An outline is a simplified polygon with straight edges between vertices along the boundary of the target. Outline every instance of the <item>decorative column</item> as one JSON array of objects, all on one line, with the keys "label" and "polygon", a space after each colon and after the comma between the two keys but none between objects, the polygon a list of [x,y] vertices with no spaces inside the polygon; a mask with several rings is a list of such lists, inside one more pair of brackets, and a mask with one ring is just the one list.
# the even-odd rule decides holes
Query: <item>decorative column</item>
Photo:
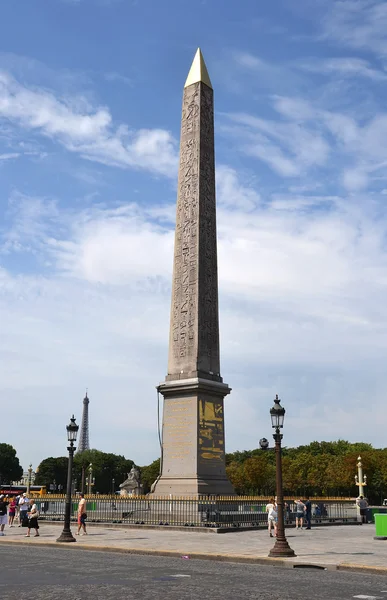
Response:
[{"label": "decorative column", "polygon": [[358,471],[358,475],[355,475],[355,482],[358,487],[359,491],[358,496],[363,496],[364,498],[364,487],[368,484],[366,483],[367,479],[366,475],[363,476],[363,471],[362,467],[361,456],[359,455],[357,459],[358,460],[357,465]]}]

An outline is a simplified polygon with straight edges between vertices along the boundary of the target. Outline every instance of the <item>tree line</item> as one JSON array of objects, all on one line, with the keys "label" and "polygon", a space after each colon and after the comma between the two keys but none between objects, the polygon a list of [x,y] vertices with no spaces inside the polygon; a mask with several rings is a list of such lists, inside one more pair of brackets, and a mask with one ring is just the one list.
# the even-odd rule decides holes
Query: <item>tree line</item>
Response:
[{"label": "tree line", "polygon": [[[354,497],[358,494],[354,479],[357,472],[357,456],[361,455],[364,472],[367,476],[366,495],[373,504],[377,504],[387,497],[387,448],[377,449],[366,443],[352,443],[342,440],[332,442],[315,442],[295,448],[283,448],[283,476],[284,494],[291,496],[349,496]],[[275,493],[275,454],[273,449],[255,449],[226,454],[226,469],[228,477],[239,495],[255,495],[270,496]],[[77,491],[81,489],[82,473],[92,462],[95,481],[92,491],[106,494],[119,489],[119,484],[125,480],[134,463],[131,459],[111,453],[106,453],[93,449],[74,455],[74,478]],[[50,457],[43,460],[36,471],[36,485],[46,485],[48,492],[52,484],[64,491],[66,486],[68,457]],[[20,479],[22,472],[15,450],[9,444],[0,444],[0,482],[7,483]],[[139,467],[145,495],[149,490],[159,474],[160,462],[158,458],[149,465]]]},{"label": "tree line", "polygon": [[[95,449],[91,449],[74,455],[73,472],[73,480],[75,484],[75,489],[80,491],[82,483],[82,473],[84,470],[85,482],[87,481],[88,471],[89,464],[92,464],[92,475],[94,482],[92,489],[92,493],[109,494],[119,489],[119,484],[124,481],[134,464],[133,460],[127,459],[123,455],[118,455],[111,453],[106,453]],[[43,460],[39,465],[36,471],[35,485],[45,485],[48,492],[53,486],[65,493],[67,480],[68,457],[50,457]],[[88,488],[85,483],[85,490]]]},{"label": "tree line", "polygon": [[[346,496],[355,497],[359,494],[354,480],[357,473],[357,457],[361,455],[363,471],[367,476],[367,483],[365,494],[373,504],[377,504],[387,497],[387,448],[377,449],[366,443],[352,443],[342,440],[332,442],[315,442],[295,448],[283,448],[283,483],[285,496]],[[273,495],[275,491],[275,454],[273,450],[256,449],[251,451],[235,452],[226,455],[226,471],[238,495]]]}]

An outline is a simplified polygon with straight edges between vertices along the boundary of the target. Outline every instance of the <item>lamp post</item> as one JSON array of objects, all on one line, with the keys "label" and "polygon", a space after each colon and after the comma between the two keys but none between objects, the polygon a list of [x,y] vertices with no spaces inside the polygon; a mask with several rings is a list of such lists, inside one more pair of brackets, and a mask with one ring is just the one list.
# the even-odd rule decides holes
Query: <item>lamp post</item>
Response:
[{"label": "lamp post", "polygon": [[367,477],[365,474],[363,477],[363,471],[362,467],[361,456],[358,456],[357,461],[358,475],[355,475],[355,482],[359,489],[359,496],[364,496],[364,487],[367,485],[366,480],[367,482]]},{"label": "lamp post", "polygon": [[71,512],[71,502],[72,480],[73,458],[75,450],[75,444],[79,427],[76,423],[73,415],[69,424],[66,428],[69,445],[67,449],[69,453],[66,494],[65,507],[64,528],[60,536],[57,540],[57,542],[74,542],[76,541],[71,532],[70,526]]},{"label": "lamp post", "polygon": [[29,497],[31,484],[32,476],[32,464],[30,464],[28,470],[27,486],[27,490],[26,491],[27,493],[27,497]]},{"label": "lamp post", "polygon": [[113,477],[112,482],[112,495],[116,494],[115,493],[115,480]]},{"label": "lamp post", "polygon": [[94,485],[93,472],[93,466],[91,462],[88,467],[88,495],[91,495],[92,486]]},{"label": "lamp post", "polygon": [[283,437],[279,430],[283,428],[285,410],[280,404],[280,400],[277,394],[273,406],[270,411],[272,426],[276,431],[273,435],[275,442],[276,466],[276,484],[278,512],[277,535],[274,547],[269,552],[269,557],[292,557],[296,556],[294,551],[290,547],[285,536],[284,517],[283,485],[282,474],[281,441]]},{"label": "lamp post", "polygon": [[82,464],[82,468],[81,485],[81,493],[84,494],[85,492],[85,466],[86,465]]}]

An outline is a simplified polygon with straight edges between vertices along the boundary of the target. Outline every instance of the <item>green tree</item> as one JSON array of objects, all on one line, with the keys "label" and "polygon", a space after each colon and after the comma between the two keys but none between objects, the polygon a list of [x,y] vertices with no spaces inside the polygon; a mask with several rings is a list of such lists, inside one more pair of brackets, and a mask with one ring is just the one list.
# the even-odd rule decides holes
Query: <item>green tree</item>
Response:
[{"label": "green tree", "polygon": [[54,484],[62,487],[58,489],[66,490],[68,462],[68,457],[50,457],[43,460],[38,467],[36,473],[35,483],[38,485],[42,485],[46,486],[48,492],[50,489],[50,485]]},{"label": "green tree", "polygon": [[145,495],[150,492],[152,484],[153,484],[159,475],[160,469],[160,459],[156,459],[158,460],[153,461],[150,465],[143,467],[142,466],[140,470],[141,474],[141,480],[143,487],[143,491]]},{"label": "green tree", "polygon": [[91,449],[75,455],[74,460],[74,476],[77,482],[77,488],[80,489],[82,477],[82,467],[85,467],[87,477],[87,468],[92,463],[93,478],[95,478],[95,483],[93,487],[93,493],[98,492],[102,494],[108,494],[112,492],[113,479],[115,488],[126,479],[128,473],[134,465],[133,461],[121,455],[116,455],[112,453],[106,453],[95,449]]},{"label": "green tree", "polygon": [[247,495],[243,464],[236,461],[229,463],[226,467],[226,471],[227,475],[235,490],[238,495]]},{"label": "green tree", "polygon": [[274,493],[275,485],[275,470],[269,462],[267,453],[261,451],[258,456],[253,456],[245,461],[243,465],[245,480],[245,493],[250,494],[265,495]]},{"label": "green tree", "polygon": [[0,484],[10,484],[11,482],[20,480],[23,474],[23,470],[16,455],[16,451],[12,445],[4,443],[0,443]]}]

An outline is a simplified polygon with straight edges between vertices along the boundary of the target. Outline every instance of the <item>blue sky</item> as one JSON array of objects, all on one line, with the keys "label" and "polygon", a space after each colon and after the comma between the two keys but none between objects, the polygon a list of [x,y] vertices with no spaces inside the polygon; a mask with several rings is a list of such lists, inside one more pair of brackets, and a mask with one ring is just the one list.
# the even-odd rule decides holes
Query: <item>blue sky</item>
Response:
[{"label": "blue sky", "polygon": [[387,39],[387,4],[375,0],[238,2],[209,1],[103,0],[19,0],[2,7],[0,56],[0,391],[2,399],[2,440],[15,445],[24,466],[66,452],[65,425],[73,411],[80,421],[84,388],[89,387],[91,446],[127,455],[141,465],[158,457],[155,387],[166,375],[173,236],[182,88],[197,47],[201,46],[215,91],[219,266],[222,375],[234,391],[226,400],[226,444],[229,451],[256,447],[260,437],[270,437],[269,410],[275,393],[279,393],[287,410],[285,444],[342,438],[385,446],[387,290],[386,211],[387,187]]}]

